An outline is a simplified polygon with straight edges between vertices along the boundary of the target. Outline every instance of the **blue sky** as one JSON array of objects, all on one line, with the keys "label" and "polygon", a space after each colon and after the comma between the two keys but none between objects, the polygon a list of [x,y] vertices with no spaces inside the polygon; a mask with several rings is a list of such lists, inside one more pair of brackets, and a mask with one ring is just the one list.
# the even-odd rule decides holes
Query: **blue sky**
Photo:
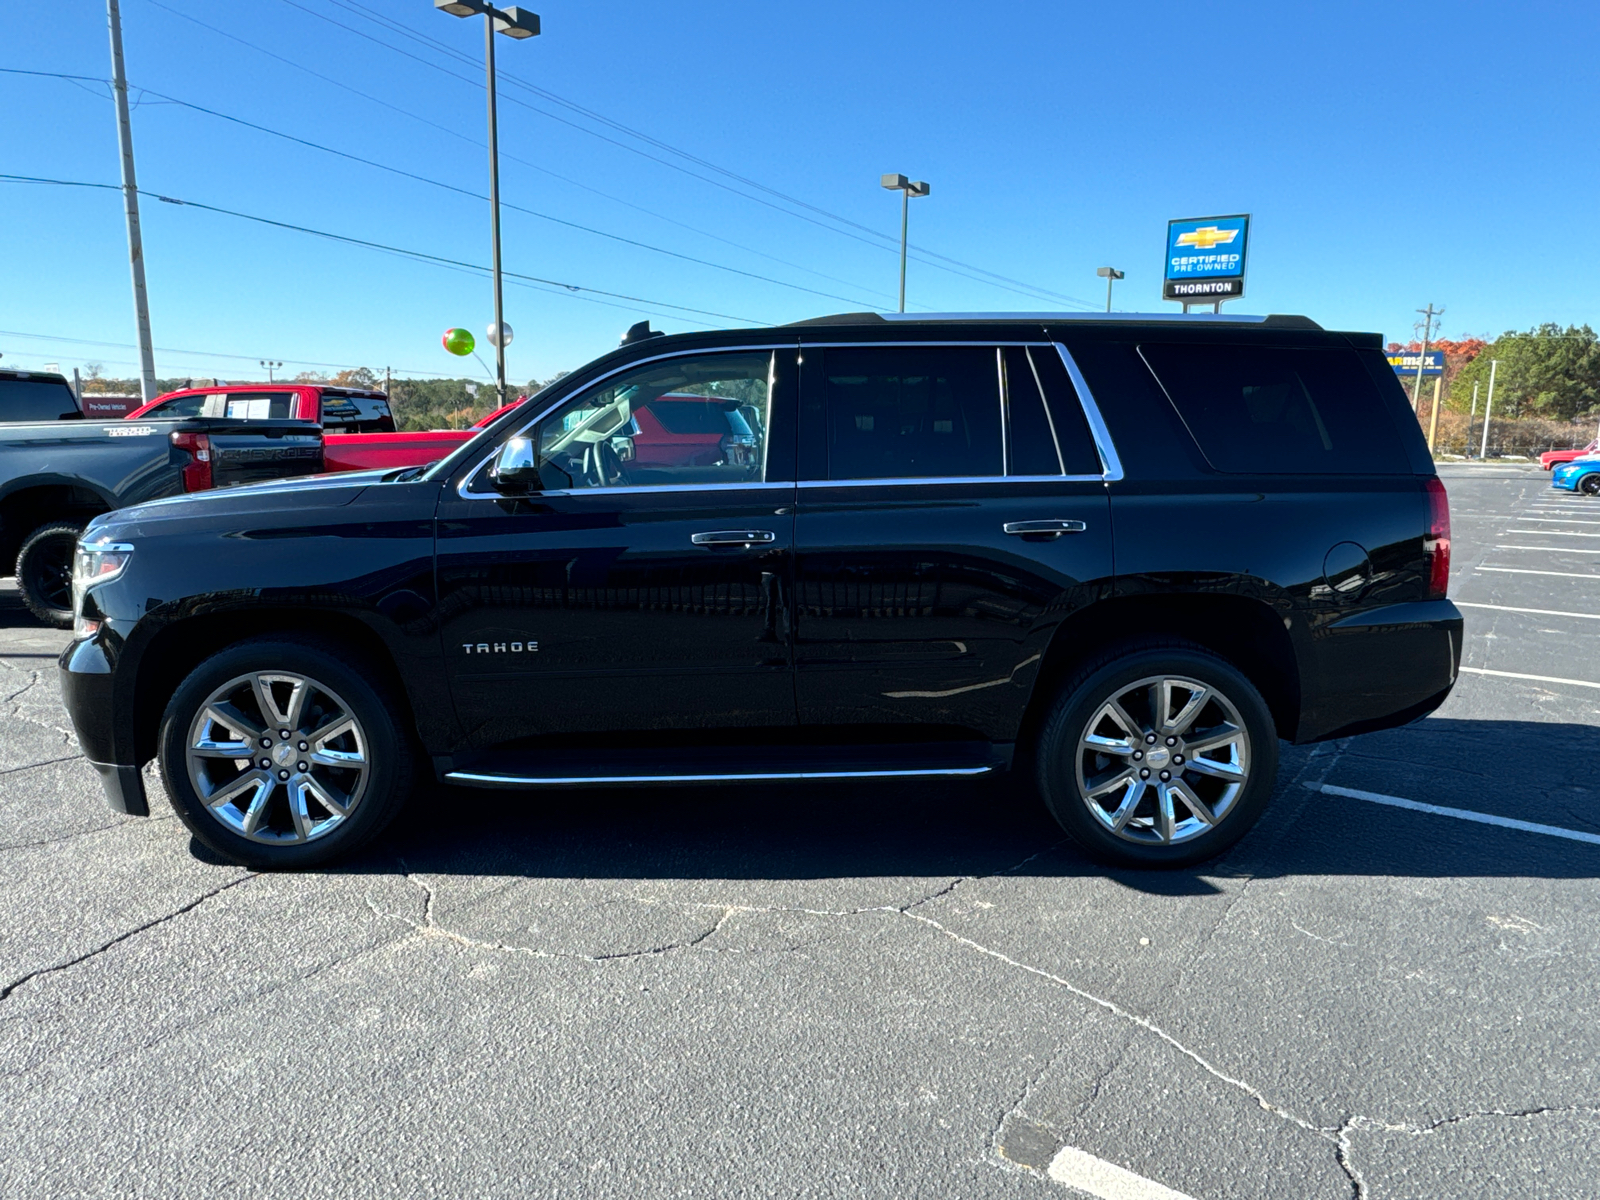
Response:
[{"label": "blue sky", "polygon": [[[876,182],[888,170],[931,181],[932,196],[912,202],[911,243],[961,262],[960,273],[913,260],[907,295],[911,309],[1033,311],[1103,304],[1100,264],[1125,269],[1115,307],[1158,312],[1165,221],[1210,213],[1254,213],[1248,293],[1235,310],[1305,313],[1327,325],[1409,338],[1417,307],[1444,304],[1446,337],[1593,319],[1596,158],[1583,139],[1596,117],[1595,10],[1574,4],[1456,5],[1425,27],[1397,24],[1392,5],[996,3],[643,4],[536,0],[545,34],[521,43],[500,37],[502,196],[504,220],[505,269],[643,300],[508,285],[509,374],[518,381],[574,367],[615,345],[619,331],[644,317],[669,331],[895,305],[899,201]],[[156,193],[473,264],[489,262],[480,23],[434,12],[428,0],[122,1],[140,186]],[[460,374],[438,338],[452,324],[482,332],[493,312],[485,277],[146,197],[143,216],[155,345],[159,373],[259,378],[258,359]],[[21,334],[132,344],[133,320],[120,199],[115,191],[0,183],[0,349],[5,367],[104,362],[108,374],[134,374],[131,348],[38,340]],[[100,183],[119,180],[114,115],[105,85],[0,73],[0,173]],[[110,70],[103,3],[62,0],[0,10],[0,66],[105,78]],[[151,91],[395,168],[388,172],[168,102]],[[1019,294],[969,267],[1082,302]]]}]

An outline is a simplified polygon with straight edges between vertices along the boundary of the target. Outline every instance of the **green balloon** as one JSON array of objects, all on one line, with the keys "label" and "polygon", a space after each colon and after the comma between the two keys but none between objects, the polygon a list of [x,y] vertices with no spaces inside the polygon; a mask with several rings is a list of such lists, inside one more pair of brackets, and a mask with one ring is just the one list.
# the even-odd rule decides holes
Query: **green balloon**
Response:
[{"label": "green balloon", "polygon": [[475,348],[475,339],[469,330],[462,328],[450,328],[443,334],[442,343],[445,349],[453,355],[464,356],[471,354]]}]

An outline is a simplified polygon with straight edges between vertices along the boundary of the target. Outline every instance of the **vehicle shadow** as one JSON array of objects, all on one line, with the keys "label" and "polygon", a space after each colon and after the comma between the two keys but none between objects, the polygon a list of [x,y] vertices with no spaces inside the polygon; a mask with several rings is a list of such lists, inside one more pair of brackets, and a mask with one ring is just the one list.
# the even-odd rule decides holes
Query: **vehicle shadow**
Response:
[{"label": "vehicle shadow", "polygon": [[1600,726],[1535,722],[1429,719],[1409,727],[1353,739],[1341,749],[1284,746],[1278,790],[1261,824],[1226,856],[1183,871],[1133,871],[1108,868],[1090,859],[1064,837],[1023,781],[762,785],[697,788],[496,792],[451,788],[429,788],[376,846],[337,869],[354,872],[616,879],[818,879],[856,877],[968,877],[1004,872],[1037,876],[1104,876],[1141,892],[1173,896],[1212,893],[1219,878],[1311,875],[1588,878],[1600,873],[1600,846],[1400,809],[1313,790],[1311,781],[1600,834],[1600,789],[1579,776],[1573,764],[1598,761]]}]

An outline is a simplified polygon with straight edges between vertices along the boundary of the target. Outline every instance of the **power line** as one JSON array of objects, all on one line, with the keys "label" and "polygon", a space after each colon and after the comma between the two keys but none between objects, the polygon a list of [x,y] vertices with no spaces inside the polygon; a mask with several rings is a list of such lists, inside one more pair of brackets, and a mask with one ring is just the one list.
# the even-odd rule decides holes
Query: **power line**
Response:
[{"label": "power line", "polygon": [[[189,207],[396,255],[410,259],[486,275],[489,269],[480,265],[313,228],[198,202],[172,197],[141,188],[139,193],[169,204]],[[600,296],[629,301],[653,308],[663,308],[752,325],[765,324],[757,319],[695,308],[516,272],[506,271],[504,276],[525,284],[538,285],[540,290],[559,289],[555,294],[572,294],[573,298],[584,299]],[[7,174],[0,174],[0,181],[121,191],[118,185]]]},{"label": "power line", "polygon": [[[379,161],[328,146],[217,110],[173,97],[148,88],[140,88],[141,92],[173,104],[326,153],[478,200],[488,199],[469,189],[431,178]],[[872,304],[856,298],[822,291],[708,260],[588,226],[507,201],[502,201],[503,206],[552,223],[671,257],[763,282],[850,304]],[[76,80],[84,77],[45,72],[0,68],[0,72]]]},{"label": "power line", "polygon": [[[124,349],[138,349],[134,344],[28,333],[22,331],[0,330],[0,337],[9,337],[85,346],[100,346]],[[160,353],[246,361],[259,361],[260,355],[242,355],[211,351],[197,351],[166,347],[154,347]],[[308,360],[283,360],[290,365],[345,370],[357,369],[361,364],[319,362]],[[448,378],[455,377],[444,373],[431,371],[416,371],[400,368],[409,375]]]},{"label": "power line", "polygon": [[[500,72],[505,81],[522,87],[538,96],[615,130],[729,178],[866,234],[879,241],[868,244],[888,243],[884,248],[898,252],[897,240],[872,227],[835,213],[728,169],[570,100],[537,85],[527,82],[508,72]],[[937,266],[942,263],[976,272],[999,284],[1011,285],[1009,290],[1021,289],[1042,296],[1097,309],[1097,305],[1014,279],[927,249],[913,246],[919,253],[940,261],[927,264]],[[445,43],[411,30],[391,19],[360,8],[343,0],[328,1],[354,14],[444,53],[460,62],[471,63],[470,59]],[[417,61],[426,62],[416,56],[306,7],[297,0],[283,0],[287,4]],[[637,154],[642,152],[536,107],[524,104],[532,110]],[[472,77],[454,76],[475,85]],[[651,161],[664,162],[654,156],[645,154]],[[706,179],[692,172],[685,172],[698,178]],[[759,198],[746,195],[747,199],[759,200]],[[840,234],[844,230],[831,230]]]},{"label": "power line", "polygon": [[[823,229],[881,249],[898,250],[884,244],[887,235],[732,172],[576,104],[507,73],[500,72],[502,80],[648,142],[730,178],[864,232],[867,236],[840,228],[732,186],[567,119],[512,95],[502,95],[509,101],[631,153]],[[977,282],[1036,298],[1055,300],[1091,310],[1098,305],[1020,281],[921,247],[912,247],[919,262]],[[190,15],[159,0],[145,0],[159,8],[384,107],[388,107],[459,138],[463,135],[377,98]],[[458,74],[292,1],[284,0],[299,10],[475,87],[481,87],[474,78]],[[452,48],[405,29],[394,30],[463,62],[470,61]],[[352,12],[382,25],[378,17],[351,7]]]}]

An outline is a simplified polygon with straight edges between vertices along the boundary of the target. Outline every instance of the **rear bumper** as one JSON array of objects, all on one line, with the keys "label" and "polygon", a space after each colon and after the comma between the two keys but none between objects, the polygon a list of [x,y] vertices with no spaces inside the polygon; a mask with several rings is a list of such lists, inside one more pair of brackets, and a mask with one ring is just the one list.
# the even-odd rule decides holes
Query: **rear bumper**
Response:
[{"label": "rear bumper", "polygon": [[124,722],[129,727],[119,730],[114,699],[114,656],[97,638],[72,643],[62,653],[59,663],[63,701],[86,757],[99,774],[111,809],[131,815],[148,816],[149,810],[141,772],[135,760],[131,722]]},{"label": "rear bumper", "polygon": [[1305,702],[1295,740],[1302,743],[1323,740],[1402,725],[1426,715],[1443,703],[1456,683],[1465,621],[1456,606],[1447,599],[1389,605],[1352,615],[1323,627],[1314,635],[1311,671],[1303,673]]}]

